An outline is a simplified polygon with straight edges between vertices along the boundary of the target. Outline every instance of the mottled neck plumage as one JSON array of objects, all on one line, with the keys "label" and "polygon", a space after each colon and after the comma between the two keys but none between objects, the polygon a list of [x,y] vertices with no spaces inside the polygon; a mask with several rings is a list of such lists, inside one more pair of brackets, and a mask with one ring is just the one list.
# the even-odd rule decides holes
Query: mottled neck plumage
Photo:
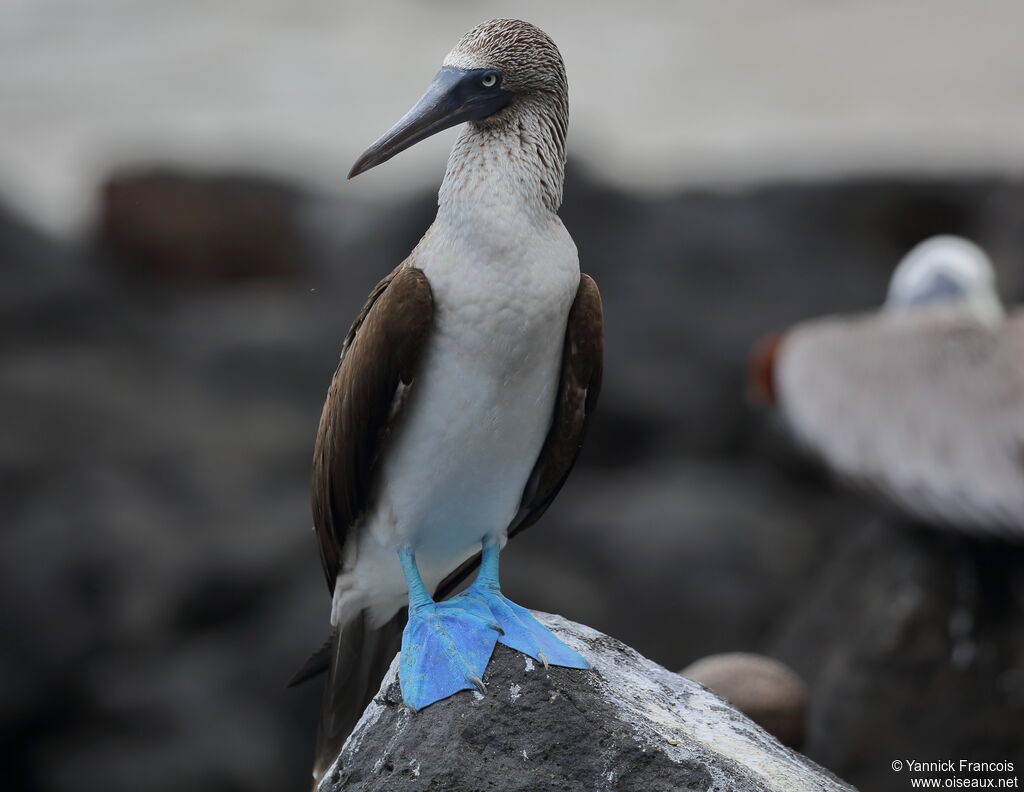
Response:
[{"label": "mottled neck plumage", "polygon": [[521,101],[501,122],[468,123],[454,144],[439,195],[440,210],[461,210],[473,205],[491,205],[497,202],[518,204],[528,211],[556,213],[561,204],[565,164],[568,111],[566,98],[549,94]]}]

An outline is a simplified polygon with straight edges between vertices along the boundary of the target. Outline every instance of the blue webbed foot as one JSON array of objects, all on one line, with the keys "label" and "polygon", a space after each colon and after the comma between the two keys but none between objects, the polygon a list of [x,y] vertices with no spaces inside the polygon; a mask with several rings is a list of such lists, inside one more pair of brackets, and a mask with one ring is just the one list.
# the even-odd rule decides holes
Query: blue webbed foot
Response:
[{"label": "blue webbed foot", "polygon": [[[482,678],[500,632],[489,609],[482,602],[463,600],[435,603],[425,594],[417,572],[412,582],[408,622],[403,633],[399,670],[399,680],[405,704],[415,711],[462,690],[477,689],[485,693]],[[403,564],[408,563],[411,571],[415,568],[410,554],[402,556]]]},{"label": "blue webbed foot", "polygon": [[501,643],[536,659],[546,667],[551,665],[582,669],[589,669],[589,665],[583,657],[564,643],[534,617],[529,611],[504,597],[496,587],[479,581],[455,599],[467,602],[471,601],[486,605],[502,633],[497,639]]}]

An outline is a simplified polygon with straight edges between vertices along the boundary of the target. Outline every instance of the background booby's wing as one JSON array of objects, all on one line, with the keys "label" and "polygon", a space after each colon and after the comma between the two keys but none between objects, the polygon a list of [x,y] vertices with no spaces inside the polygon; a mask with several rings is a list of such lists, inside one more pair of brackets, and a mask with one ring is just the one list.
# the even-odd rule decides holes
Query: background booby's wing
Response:
[{"label": "background booby's wing", "polygon": [[[555,498],[570,473],[582,446],[589,417],[597,405],[603,371],[603,309],[599,290],[594,280],[585,274],[581,274],[580,284],[568,317],[558,395],[556,399],[551,427],[524,491],[520,507],[509,527],[509,538],[520,532],[537,521]],[[449,595],[478,565],[481,557],[477,554],[462,564],[438,586],[435,597],[442,598]]]},{"label": "background booby's wing", "polygon": [[900,315],[882,314],[846,319],[825,319],[798,326],[784,336],[775,373],[779,404],[798,438],[840,475],[877,491],[916,519],[970,530],[1014,532],[1024,538],[1024,314],[1018,313],[994,328],[942,310]]},{"label": "background booby's wing", "polygon": [[378,283],[347,334],[321,417],[314,450],[311,494],[314,525],[328,587],[333,591],[337,575],[342,566],[344,545],[351,526],[364,514],[370,502],[380,448],[414,379],[417,365],[432,324],[433,304],[429,283],[421,270],[403,264]]}]

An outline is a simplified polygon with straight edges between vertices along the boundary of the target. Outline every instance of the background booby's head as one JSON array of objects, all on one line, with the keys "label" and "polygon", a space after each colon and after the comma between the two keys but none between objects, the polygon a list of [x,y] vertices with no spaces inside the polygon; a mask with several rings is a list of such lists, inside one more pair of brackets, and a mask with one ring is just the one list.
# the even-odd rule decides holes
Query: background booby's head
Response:
[{"label": "background booby's head", "polygon": [[526,22],[510,19],[496,19],[481,24],[466,33],[445,59],[444,63],[425,93],[412,109],[359,157],[349,173],[349,179],[380,164],[427,137],[464,122],[491,124],[506,122],[514,113],[512,108],[524,103],[544,103],[552,106],[559,136],[563,142],[567,123],[567,86],[564,66],[559,51],[551,39],[538,28]]},{"label": "background booby's head", "polygon": [[1005,314],[995,286],[994,267],[985,252],[975,244],[961,237],[950,235],[941,235],[927,239],[916,246],[900,261],[891,278],[885,305],[886,309],[901,311],[923,307],[943,306],[962,309],[981,321],[991,322],[1000,320]]}]

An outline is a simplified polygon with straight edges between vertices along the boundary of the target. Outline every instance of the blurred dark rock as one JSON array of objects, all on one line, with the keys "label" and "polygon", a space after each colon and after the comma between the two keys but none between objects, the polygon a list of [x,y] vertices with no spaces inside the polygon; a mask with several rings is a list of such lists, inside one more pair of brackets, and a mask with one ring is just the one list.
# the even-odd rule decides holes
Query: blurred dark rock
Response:
[{"label": "blurred dark rock", "polygon": [[700,657],[724,651],[758,648],[784,615],[802,604],[807,586],[837,538],[861,525],[866,513],[834,493],[809,488],[768,467],[741,460],[700,460],[680,456],[679,461],[668,459],[622,469],[577,469],[542,523],[516,538],[503,553],[503,580],[512,599],[546,611],[560,606],[567,615],[639,647],[656,662],[677,668]]},{"label": "blurred dark rock", "polygon": [[298,192],[277,182],[246,176],[201,177],[162,169],[122,173],[111,177],[103,187],[98,230],[100,244],[113,253],[114,270],[127,280],[141,282],[157,281],[182,285],[208,284],[213,282],[294,277],[303,267],[303,254],[295,217]]},{"label": "blurred dark rock", "polygon": [[827,563],[802,604],[787,619],[770,653],[790,663],[809,685],[811,707],[807,753],[836,772],[855,779],[864,789],[896,789],[891,768],[882,758],[947,757],[982,762],[1012,762],[1019,770],[1024,762],[1024,547],[915,529],[909,526],[875,523],[850,536]]},{"label": "blurred dark rock", "polygon": [[719,695],[785,745],[799,750],[803,745],[806,730],[807,692],[806,686],[790,667],[772,658],[753,653],[731,652],[701,658],[680,671],[680,675],[703,685]]},{"label": "blurred dark rock", "polygon": [[[434,193],[378,204],[254,185],[251,200],[266,210],[224,209],[239,249],[272,274],[196,290],[179,286],[209,282],[221,231],[197,232],[229,203],[250,207],[246,182],[169,175],[183,229],[141,216],[127,197],[119,224],[133,244],[121,251],[56,240],[0,209],[0,411],[6,417],[0,448],[0,499],[6,509],[0,539],[0,704],[5,785],[30,792],[174,790],[268,792],[303,787],[311,764],[318,686],[287,692],[282,685],[323,637],[329,604],[309,526],[309,460],[322,401],[350,320],[375,282],[407,254],[434,214]],[[948,545],[948,537],[909,535],[848,555],[872,511],[803,462],[767,420],[744,404],[742,385],[748,347],[764,332],[825,311],[862,309],[881,301],[890,269],[915,236],[948,230],[972,235],[992,253],[1007,298],[1024,296],[1024,183],[993,180],[871,181],[632,196],[592,182],[573,164],[564,214],[585,268],[599,280],[607,314],[605,390],[579,465],[543,522],[509,544],[503,571],[510,595],[524,604],[567,614],[619,638],[672,669],[717,651],[754,651],[780,657],[812,686],[808,754],[869,790],[904,790],[906,780],[887,770],[901,736],[918,729],[971,758],[1010,744],[1008,713],[1019,713],[1021,650],[1008,621],[1022,599],[1020,554]],[[948,668],[951,633],[965,634],[963,609],[949,610],[951,557],[978,558],[976,661],[958,672]],[[913,579],[928,651],[866,650],[891,633],[901,573]],[[129,253],[132,278],[147,276],[152,239],[166,240],[165,267],[187,266],[138,290],[112,274]],[[856,697],[879,696],[894,721],[866,717]],[[264,249],[298,251],[295,266],[266,263]],[[280,241],[266,242],[260,225],[277,212]],[[843,563],[849,592],[826,587]],[[840,596],[833,623],[817,601]],[[946,684],[955,685],[957,712],[943,702]],[[881,556],[890,544],[903,566]],[[1004,659],[984,665],[988,650]]]},{"label": "blurred dark rock", "polygon": [[521,792],[548,790],[618,790],[622,792],[674,792],[681,789],[728,789],[737,792],[819,792],[853,789],[831,774],[792,751],[709,691],[660,667],[614,639],[560,617],[537,615],[591,662],[593,671],[541,667],[517,652],[498,644],[485,678],[489,695],[465,692],[436,703],[416,714],[403,706],[395,664],[335,763],[319,786],[322,792],[426,791],[467,792],[488,789]]}]

